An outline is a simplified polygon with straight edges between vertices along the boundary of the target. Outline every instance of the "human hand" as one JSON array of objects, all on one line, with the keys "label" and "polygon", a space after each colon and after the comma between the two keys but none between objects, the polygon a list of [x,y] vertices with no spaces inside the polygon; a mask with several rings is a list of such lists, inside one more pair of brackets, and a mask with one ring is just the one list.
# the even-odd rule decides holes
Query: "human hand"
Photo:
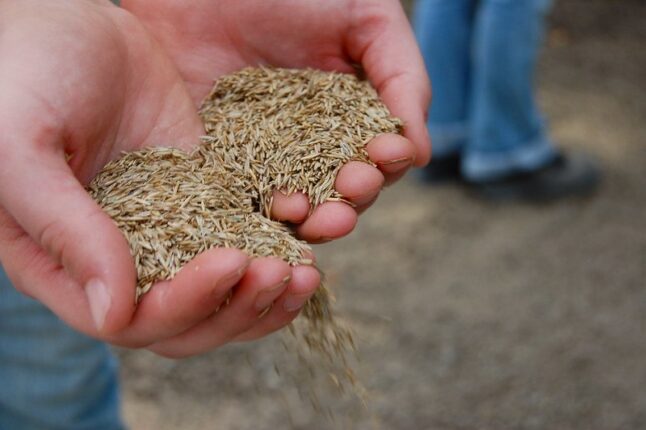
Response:
[{"label": "human hand", "polygon": [[357,216],[375,200],[383,185],[399,179],[411,165],[423,166],[430,159],[430,146],[425,124],[425,113],[430,100],[430,87],[424,66],[409,25],[398,0],[196,0],[189,2],[174,0],[123,0],[122,5],[136,14],[158,39],[173,59],[188,85],[195,102],[199,103],[210,89],[214,78],[250,66],[265,64],[281,67],[298,68],[307,67],[353,73],[359,64],[391,112],[405,121],[404,137],[393,135],[378,136],[368,144],[367,150],[377,169],[365,163],[350,162],[340,171],[335,184],[336,190],[356,205],[355,210],[340,202],[323,203],[307,219],[309,204],[306,196],[298,193],[288,197],[276,191],[272,209],[274,218],[299,224],[295,231],[303,238],[314,243],[343,236],[354,228]]},{"label": "human hand", "polygon": [[[252,339],[280,328],[297,315],[297,307],[319,286],[319,274],[313,267],[294,267],[276,259],[250,259],[236,249],[214,249],[197,256],[172,280],[159,283],[135,306],[135,266],[125,239],[112,221],[88,195],[83,187],[108,162],[123,152],[158,145],[190,149],[204,132],[193,101],[174,65],[144,27],[129,13],[105,1],[72,0],[64,2],[25,1],[0,3],[0,149],[0,260],[17,289],[39,300],[77,330],[118,345],[147,348],[167,356],[189,356],[233,340]],[[259,312],[273,302],[277,305],[260,320]],[[215,313],[228,295],[232,293],[229,304]]]}]

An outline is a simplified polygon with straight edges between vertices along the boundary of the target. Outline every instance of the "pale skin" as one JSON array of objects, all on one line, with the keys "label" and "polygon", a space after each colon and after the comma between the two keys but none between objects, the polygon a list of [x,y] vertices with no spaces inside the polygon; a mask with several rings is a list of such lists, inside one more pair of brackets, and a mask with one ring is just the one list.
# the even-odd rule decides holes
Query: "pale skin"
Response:
[{"label": "pale skin", "polygon": [[[171,281],[158,283],[137,308],[134,303],[135,269],[126,241],[113,223],[88,196],[83,187],[105,163],[124,151],[157,145],[174,145],[187,149],[196,143],[203,130],[187,88],[167,56],[132,15],[107,3],[86,1],[48,2],[23,0],[0,2],[0,120],[2,156],[0,162],[0,260],[17,288],[45,304],[76,329],[114,344],[154,349],[167,356],[182,356],[202,352],[207,346],[197,342],[177,348],[159,346],[199,329],[208,322],[213,328],[207,347],[214,347],[230,341],[263,335],[292,319],[297,313],[296,306],[314,292],[320,282],[318,272],[312,267],[291,267],[277,259],[250,260],[239,250],[215,249],[199,256]],[[273,300],[280,311],[270,318],[259,320],[256,305],[268,306]],[[212,318],[212,314],[232,289],[236,291],[229,306]]]},{"label": "pale skin", "polygon": [[405,136],[383,135],[370,142],[367,148],[371,159],[378,167],[356,162],[349,162],[339,174],[335,183],[337,190],[356,205],[354,209],[341,203],[332,202],[320,205],[308,219],[309,204],[306,197],[298,193],[289,197],[275,191],[273,217],[298,224],[296,231],[304,239],[314,243],[323,242],[344,236],[354,228],[359,214],[373,203],[383,186],[399,179],[411,165],[424,166],[430,158],[430,143],[425,124],[426,110],[430,101],[430,84],[410,26],[398,0],[160,0],[153,2],[145,0],[122,0],[122,6],[136,14],[165,48],[178,67],[197,105],[208,92],[215,77],[249,66],[261,64],[294,68],[308,67],[352,73],[360,66],[392,113],[405,121]]},{"label": "pale skin", "polygon": [[[331,57],[327,65],[293,53],[318,50],[316,41],[275,33],[282,40],[299,40],[298,46],[282,55],[303,60],[291,63],[268,57],[247,58],[251,52],[259,52],[258,41],[244,40],[229,44],[198,26],[208,44],[200,44],[196,33],[190,33],[173,48],[163,36],[165,21],[158,27],[132,2],[127,2],[146,26],[131,14],[104,1],[71,0],[67,2],[0,1],[0,147],[0,260],[17,288],[45,304],[70,325],[87,334],[118,345],[147,348],[170,358],[197,354],[233,341],[251,340],[269,334],[291,321],[320,284],[319,274],[312,266],[291,267],[278,259],[250,259],[238,250],[212,249],[195,258],[173,280],[158,283],[137,307],[134,302],[135,268],[124,237],[82,188],[103,166],[123,151],[159,145],[190,149],[204,132],[195,108],[216,75],[259,62],[292,67],[310,66],[349,71]],[[310,241],[323,241],[346,235],[355,225],[356,215],[373,201],[384,183],[398,178],[412,163],[423,164],[428,158],[428,139],[422,129],[428,83],[423,79],[414,98],[417,108],[411,108],[399,91],[413,86],[406,74],[379,73],[378,54],[364,47],[361,62],[393,112],[407,121],[406,138],[383,135],[369,144],[369,153],[380,169],[359,163],[350,163],[340,174],[335,186],[357,204],[357,210],[339,203],[324,203],[308,218],[307,197],[276,195],[273,217],[299,224],[297,232]],[[228,9],[244,25],[258,25],[232,2]],[[178,15],[174,24],[181,35],[183,20],[196,21],[199,15]],[[171,15],[179,3],[154,4]],[[232,293],[229,305],[214,314],[228,293]],[[273,303],[271,311],[259,319],[262,309]],[[295,35],[301,22],[295,18],[292,29]],[[399,30],[409,37],[407,25]],[[363,44],[371,45],[369,33]],[[336,39],[344,40],[345,34],[337,34]],[[336,46],[339,53],[349,47]],[[200,12],[213,14],[207,7]]]}]

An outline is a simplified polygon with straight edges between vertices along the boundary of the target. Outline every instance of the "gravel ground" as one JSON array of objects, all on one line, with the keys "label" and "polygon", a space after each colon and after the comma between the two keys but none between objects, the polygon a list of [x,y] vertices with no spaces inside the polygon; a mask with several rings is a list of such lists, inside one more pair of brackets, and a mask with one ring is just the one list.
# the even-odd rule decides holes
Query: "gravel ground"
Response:
[{"label": "gravel ground", "polygon": [[387,192],[362,219],[357,230],[348,239],[318,248],[320,263],[339,292],[339,309],[355,327],[361,351],[360,375],[372,394],[368,411],[346,396],[322,395],[322,402],[335,411],[336,422],[325,419],[297,396],[294,383],[280,379],[273,371],[273,360],[284,356],[276,335],[255,344],[229,346],[207,355],[181,361],[164,360],[144,351],[121,351],[125,417],[134,429],[230,429],[241,430],[286,429],[642,429],[646,426],[646,133],[643,123],[646,116],[646,3],[635,0],[561,0],[552,15],[552,28],[541,66],[540,99],[550,119],[554,139],[564,147],[589,151],[599,158],[605,170],[604,185],[594,198],[544,206],[496,206],[475,201],[457,187],[426,188],[410,178]]}]

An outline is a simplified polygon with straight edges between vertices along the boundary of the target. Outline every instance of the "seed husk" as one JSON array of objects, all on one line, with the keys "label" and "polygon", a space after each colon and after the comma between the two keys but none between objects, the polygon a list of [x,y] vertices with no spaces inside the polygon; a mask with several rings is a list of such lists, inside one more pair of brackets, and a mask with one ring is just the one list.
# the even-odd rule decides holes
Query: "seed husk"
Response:
[{"label": "seed husk", "polygon": [[[218,79],[199,110],[207,132],[200,144],[190,154],[178,149],[157,147],[124,154],[118,159],[107,164],[88,186],[89,193],[115,222],[127,240],[137,268],[137,301],[158,281],[172,279],[182,267],[200,253],[215,247],[238,248],[254,257],[278,256],[292,265],[311,264],[311,249],[308,244],[296,238],[290,226],[270,219],[273,192],[278,189],[287,194],[302,192],[308,196],[312,209],[326,201],[345,201],[333,187],[336,176],[342,165],[354,160],[370,163],[365,147],[372,138],[383,133],[401,133],[403,123],[391,115],[370,84],[351,75],[307,69],[299,70],[262,67],[245,69]],[[301,322],[289,327],[300,345],[317,352],[329,363],[340,362],[346,367],[341,375],[337,372],[333,379],[338,386],[340,377],[355,382],[344,355],[355,347],[350,330],[334,318],[331,293],[323,284],[303,308]]]}]

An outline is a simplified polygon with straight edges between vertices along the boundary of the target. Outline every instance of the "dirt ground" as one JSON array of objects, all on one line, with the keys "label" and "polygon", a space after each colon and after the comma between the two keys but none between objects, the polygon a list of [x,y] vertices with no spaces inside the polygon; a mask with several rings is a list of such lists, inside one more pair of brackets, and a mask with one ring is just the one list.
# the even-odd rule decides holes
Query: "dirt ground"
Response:
[{"label": "dirt ground", "polygon": [[292,429],[606,429],[646,429],[646,127],[646,3],[635,0],[560,0],[552,14],[550,35],[540,70],[540,98],[550,120],[553,138],[564,147],[585,149],[601,159],[605,174],[603,187],[594,198],[548,206],[496,206],[475,201],[457,187],[426,188],[411,178],[384,193],[377,205],[362,218],[357,230],[348,239],[318,248],[320,263],[340,291],[339,308],[356,329],[361,355],[359,371],[373,398],[368,413],[350,399],[329,394],[321,400],[337,414],[334,423],[315,413],[307,401],[299,401],[292,382],[284,382],[273,372],[273,360],[283,354],[276,335],[256,344],[229,346],[207,355],[183,361],[164,360],[146,352],[118,351],[123,361],[124,413],[133,429],[214,429],[237,430]]}]

